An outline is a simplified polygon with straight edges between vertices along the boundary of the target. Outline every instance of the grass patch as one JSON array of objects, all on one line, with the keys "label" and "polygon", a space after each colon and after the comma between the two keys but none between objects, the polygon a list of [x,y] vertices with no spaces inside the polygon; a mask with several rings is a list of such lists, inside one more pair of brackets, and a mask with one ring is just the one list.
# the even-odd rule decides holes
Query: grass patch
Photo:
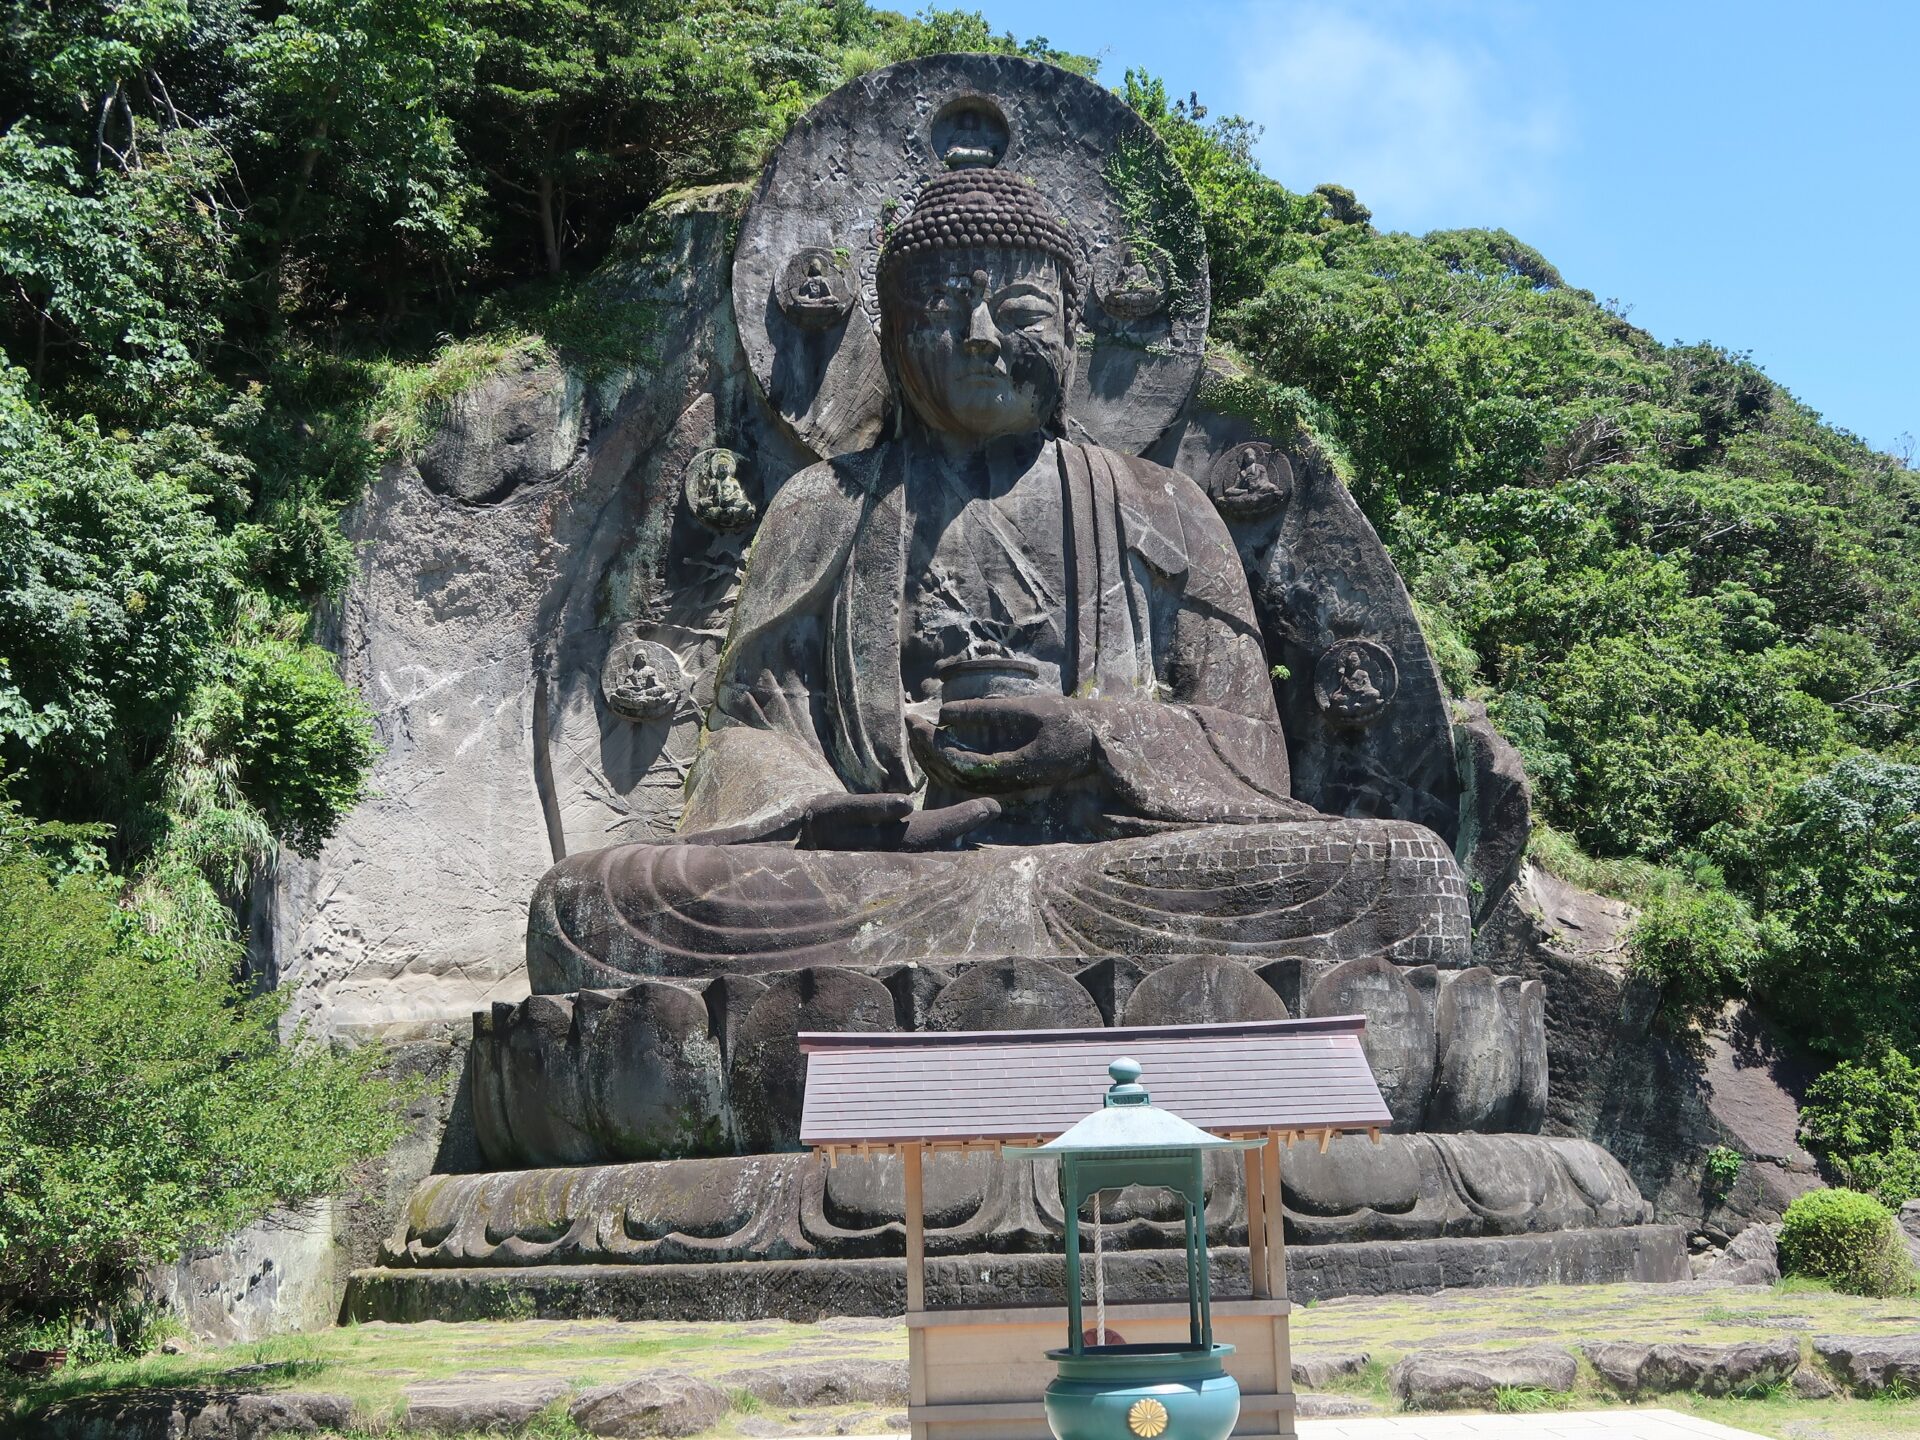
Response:
[{"label": "grass patch", "polygon": [[1654,895],[1669,889],[1681,876],[1675,871],[1635,859],[1596,858],[1587,854],[1573,838],[1536,818],[1530,835],[1526,853],[1528,861],[1572,886],[1642,906]]},{"label": "grass patch", "polygon": [[1500,1413],[1528,1413],[1569,1408],[1573,1400],[1573,1392],[1559,1392],[1533,1386],[1498,1386],[1496,1390],[1495,1408]]}]

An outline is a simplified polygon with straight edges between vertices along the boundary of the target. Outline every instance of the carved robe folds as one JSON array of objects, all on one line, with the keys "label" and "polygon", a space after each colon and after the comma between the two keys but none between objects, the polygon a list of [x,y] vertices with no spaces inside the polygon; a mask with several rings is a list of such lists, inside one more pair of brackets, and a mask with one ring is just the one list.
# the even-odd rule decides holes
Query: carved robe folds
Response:
[{"label": "carved robe folds", "polygon": [[[707,739],[689,777],[682,843],[618,846],[564,860],[543,879],[531,911],[528,964],[536,993],[618,984],[631,975],[712,976],[722,972],[976,956],[1218,953],[1337,961],[1377,953],[1411,965],[1468,963],[1467,889],[1444,843],[1417,824],[1327,817],[1290,798],[1285,744],[1238,557],[1223,524],[1193,482],[1156,464],[1069,442],[1049,441],[1019,484],[917,528],[909,496],[938,503],[926,476],[909,485],[902,447],[889,445],[808,469],[785,485],[762,525],[718,677]],[[827,792],[922,794],[929,804],[951,801],[919,771],[906,738],[908,709],[938,705],[935,665],[1005,648],[1076,700],[1094,738],[1095,775],[1070,791],[1007,797],[1007,814],[964,851],[916,852],[797,850],[789,843],[803,802]],[[915,548],[917,535],[966,533],[976,531],[965,625],[937,626],[942,568]],[[991,544],[997,528],[1057,515],[1052,543]]]}]

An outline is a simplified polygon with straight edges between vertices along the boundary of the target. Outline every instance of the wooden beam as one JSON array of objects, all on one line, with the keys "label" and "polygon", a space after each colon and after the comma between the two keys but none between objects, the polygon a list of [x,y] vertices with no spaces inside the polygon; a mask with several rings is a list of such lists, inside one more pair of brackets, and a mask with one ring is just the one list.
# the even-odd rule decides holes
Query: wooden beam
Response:
[{"label": "wooden beam", "polygon": [[1269,1298],[1266,1252],[1265,1215],[1262,1178],[1262,1150],[1243,1151],[1245,1183],[1244,1199],[1248,1231],[1251,1294],[1256,1298]]},{"label": "wooden beam", "polygon": [[906,1240],[906,1308],[909,1313],[919,1313],[925,1309],[923,1164],[922,1150],[918,1145],[905,1149],[904,1162]]},{"label": "wooden beam", "polygon": [[1333,1131],[1331,1127],[1322,1129],[1319,1142],[1318,1152],[1324,1155],[1328,1150]]}]

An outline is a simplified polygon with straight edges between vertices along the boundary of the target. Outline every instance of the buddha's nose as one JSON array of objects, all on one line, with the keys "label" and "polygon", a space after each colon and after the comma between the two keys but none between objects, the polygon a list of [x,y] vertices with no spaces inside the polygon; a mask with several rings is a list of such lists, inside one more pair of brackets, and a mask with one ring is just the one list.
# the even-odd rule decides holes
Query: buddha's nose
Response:
[{"label": "buddha's nose", "polygon": [[970,354],[985,355],[996,355],[1001,347],[998,333],[985,302],[981,299],[968,307],[967,329],[963,344],[965,351]]}]

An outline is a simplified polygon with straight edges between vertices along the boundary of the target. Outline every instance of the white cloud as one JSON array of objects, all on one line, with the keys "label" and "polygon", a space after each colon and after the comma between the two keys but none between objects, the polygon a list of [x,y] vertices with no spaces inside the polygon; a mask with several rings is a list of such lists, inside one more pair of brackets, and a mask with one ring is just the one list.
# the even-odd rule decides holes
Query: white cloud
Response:
[{"label": "white cloud", "polygon": [[1276,6],[1245,0],[1250,13],[1238,76],[1240,93],[1234,108],[1266,128],[1260,147],[1263,168],[1296,190],[1330,181],[1351,187],[1383,228],[1417,230],[1466,225],[1518,228],[1541,214],[1550,196],[1550,163],[1561,142],[1558,107],[1546,90],[1546,78],[1509,17],[1481,7],[1313,3]]}]

